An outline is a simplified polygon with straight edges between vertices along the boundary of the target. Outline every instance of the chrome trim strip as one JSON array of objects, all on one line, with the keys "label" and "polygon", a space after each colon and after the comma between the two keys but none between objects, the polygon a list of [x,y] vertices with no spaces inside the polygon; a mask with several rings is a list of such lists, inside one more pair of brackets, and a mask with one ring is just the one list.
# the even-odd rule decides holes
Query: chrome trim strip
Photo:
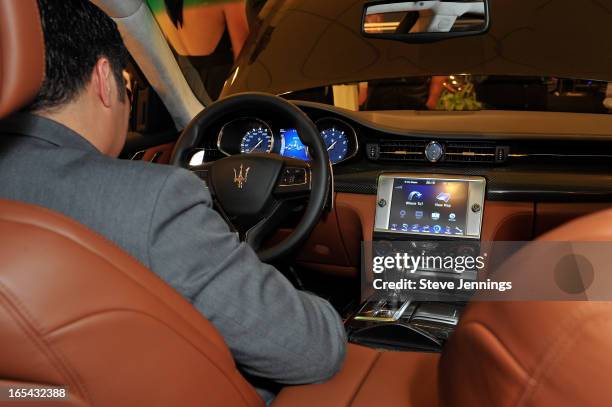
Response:
[{"label": "chrome trim strip", "polygon": [[142,160],[146,152],[146,150],[139,150],[131,156],[130,160],[135,161]]},{"label": "chrome trim strip", "polygon": [[156,163],[157,161],[162,155],[163,154],[162,151],[158,151],[154,153],[154,154],[149,161],[152,163]]},{"label": "chrome trim strip", "polygon": [[[546,157],[561,157],[559,158],[567,157],[571,157],[594,158],[611,158],[612,155],[606,154],[572,154],[550,153],[525,153],[519,155],[523,156]],[[509,154],[509,156],[517,156],[520,154]]]},{"label": "chrome trim strip", "polygon": [[[484,210],[484,206],[486,191],[486,178],[477,176],[449,175],[443,175],[420,173],[383,173],[379,175],[377,186],[377,194],[375,210],[375,220],[373,232],[387,233],[404,235],[442,237],[458,239],[480,239],[482,230],[482,221]],[[465,235],[448,235],[432,233],[416,233],[408,231],[393,231],[388,229],[389,217],[392,204],[392,191],[393,182],[395,178],[422,180],[434,179],[440,181],[463,182],[468,183],[468,195],[466,200]],[[474,204],[478,204],[481,209],[476,213],[470,210]],[[386,199],[386,205],[381,208],[377,203],[382,199]]]},{"label": "chrome trim strip", "polygon": [[[280,184],[277,186],[282,187],[289,187],[300,186],[308,184],[311,186],[310,181],[311,183],[311,173],[310,168],[298,167],[287,166],[282,170],[289,169],[299,170],[303,171],[305,181],[301,183],[297,184],[296,183],[292,184]],[[283,174],[283,172],[282,171],[281,174],[281,178]]]}]

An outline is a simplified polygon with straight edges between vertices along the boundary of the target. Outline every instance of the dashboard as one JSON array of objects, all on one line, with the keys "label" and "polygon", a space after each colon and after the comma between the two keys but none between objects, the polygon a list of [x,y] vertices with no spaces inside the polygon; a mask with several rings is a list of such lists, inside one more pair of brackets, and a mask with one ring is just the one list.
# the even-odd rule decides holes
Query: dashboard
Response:
[{"label": "dashboard", "polygon": [[[312,269],[357,277],[361,258],[361,243],[382,236],[391,240],[413,239],[460,240],[463,246],[491,240],[529,240],[572,218],[609,207],[612,195],[612,116],[598,115],[497,111],[469,112],[419,112],[405,111],[355,112],[314,102],[296,101],[296,105],[315,123],[326,146],[332,163],[334,194],[333,215],[322,219],[296,260]],[[230,155],[268,152],[308,160],[308,149],[302,143],[295,124],[262,109],[248,108],[236,115],[224,115],[200,130],[192,151],[185,152],[195,174],[204,177],[207,173],[198,169],[198,163],[209,163]],[[287,234],[296,224],[289,219],[282,227]]]},{"label": "dashboard", "polygon": [[[386,173],[412,173],[484,177],[487,182],[486,199],[496,201],[521,201],[558,202],[577,201],[612,202],[612,136],[609,132],[612,116],[522,112],[420,112],[402,111],[380,112],[355,112],[314,102],[296,101],[296,105],[315,123],[326,146],[333,166],[335,192],[377,195],[379,175]],[[268,152],[309,161],[308,149],[302,142],[295,124],[262,109],[252,108],[238,115],[221,117],[201,132],[199,140],[186,158],[192,167],[230,155]]]},{"label": "dashboard", "polygon": [[[302,141],[296,128],[290,125],[284,126],[272,121],[267,121],[257,117],[240,117],[224,123],[217,134],[216,145],[218,151],[225,155],[260,153],[275,153],[285,157],[295,158],[306,161],[311,160],[308,148]],[[345,121],[335,118],[327,117],[319,119],[315,123],[324,142],[332,165],[340,163],[352,158],[358,153],[359,145],[355,129]],[[192,157],[190,165],[196,165],[202,161],[202,155],[197,152]]]}]

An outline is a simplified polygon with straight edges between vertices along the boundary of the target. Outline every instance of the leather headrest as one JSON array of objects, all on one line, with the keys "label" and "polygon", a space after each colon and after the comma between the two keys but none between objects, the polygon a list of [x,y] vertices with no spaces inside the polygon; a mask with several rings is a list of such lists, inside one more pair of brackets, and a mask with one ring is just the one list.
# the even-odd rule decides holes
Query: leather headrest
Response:
[{"label": "leather headrest", "polygon": [[0,0],[0,120],[23,107],[35,97],[41,87],[45,71],[44,40],[37,0]]},{"label": "leather headrest", "polygon": [[[576,301],[472,302],[465,311],[456,330],[445,347],[439,368],[441,406],[459,405],[480,406],[597,406],[612,405],[612,394],[609,390],[609,373],[612,369],[612,301]],[[583,242],[612,240],[612,210],[606,210],[570,222],[538,238],[541,241]],[[515,266],[513,272],[523,275],[530,272],[546,273],[550,271],[527,266],[523,268]],[[530,276],[532,294],[536,292],[538,279]],[[597,276],[605,276],[609,269],[599,270]],[[535,255],[524,257],[530,263]],[[531,250],[528,244],[522,251]]]}]

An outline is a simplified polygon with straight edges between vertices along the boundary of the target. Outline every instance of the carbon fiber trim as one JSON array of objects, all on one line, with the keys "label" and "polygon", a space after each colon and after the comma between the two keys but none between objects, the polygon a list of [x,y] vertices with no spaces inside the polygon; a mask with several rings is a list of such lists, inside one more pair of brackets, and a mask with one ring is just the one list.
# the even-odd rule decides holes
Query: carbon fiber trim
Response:
[{"label": "carbon fiber trim", "polygon": [[376,195],[377,189],[376,183],[361,183],[339,182],[335,182],[335,192],[341,192],[352,193],[368,195]]}]

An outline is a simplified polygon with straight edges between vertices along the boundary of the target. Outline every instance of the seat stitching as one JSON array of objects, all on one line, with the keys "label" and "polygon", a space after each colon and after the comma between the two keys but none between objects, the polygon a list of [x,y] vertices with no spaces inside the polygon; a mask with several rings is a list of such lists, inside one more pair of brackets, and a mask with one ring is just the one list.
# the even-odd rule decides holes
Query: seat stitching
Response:
[{"label": "seat stitching", "polygon": [[[98,311],[82,315],[78,318],[68,322],[59,327],[56,328],[46,334],[46,336],[52,336],[59,335],[61,330],[63,330],[79,322],[82,322],[89,319],[106,314],[118,312],[132,313],[148,317],[157,322],[182,339],[198,353],[211,363],[215,367],[219,370],[231,385],[235,387],[231,379],[219,365],[214,361],[210,357],[191,341],[183,335],[161,319],[158,318],[154,315],[143,311],[127,308],[110,308],[102,311]],[[245,405],[249,405],[248,404],[245,398]],[[237,392],[242,396],[241,391]]]},{"label": "seat stitching", "polygon": [[[110,265],[121,272],[123,276],[128,278],[142,289],[148,293],[158,301],[166,308],[181,320],[198,334],[203,336],[202,332],[184,318],[172,307],[156,293],[125,272],[125,269],[112,261],[93,248],[89,243],[75,238],[72,234],[50,229],[47,225],[34,222],[29,222],[4,216],[0,218],[7,222],[26,225],[46,231],[60,236],[70,241],[94,255],[102,261]],[[240,395],[246,405],[249,405],[248,399],[241,389],[235,384],[233,380],[229,380]],[[87,228],[86,231],[92,233],[95,237],[103,240],[104,242],[113,246],[113,248],[118,248],[113,243]],[[126,255],[131,260],[137,263],[143,268],[142,264],[123,251],[121,253]],[[158,276],[151,272],[151,274],[163,282]],[[75,221],[69,218],[68,219],[80,226],[82,226]],[[215,344],[209,341],[211,345],[217,348]],[[235,363],[232,358],[233,365],[235,368]],[[53,211],[48,212],[55,214]],[[205,320],[204,316],[201,317]]]},{"label": "seat stitching", "polygon": [[[74,237],[76,233],[83,232],[89,233],[93,238],[101,240],[126,257],[132,262],[145,269],[152,276],[172,290],[176,292],[178,296],[184,300],[192,307],[194,306],[188,303],[188,301],[148,268],[121,248],[103,236],[72,219],[68,217],[58,219],[71,222],[70,228],[84,228],[75,233],[69,232],[67,233],[63,230],[55,230],[46,225],[45,222],[30,222],[31,219],[24,220],[3,216],[7,213],[0,214],[0,219],[5,221],[40,229],[62,237],[87,251],[98,258],[105,263],[118,270],[122,276],[127,278],[160,302],[180,319],[197,332],[202,332],[188,321],[178,312],[172,307],[160,296],[155,292],[125,271],[127,269],[120,264],[105,256],[99,251],[95,249],[91,243],[87,241],[91,238],[81,239]],[[55,216],[61,215],[45,208],[36,207]],[[202,315],[202,319],[206,318]]]},{"label": "seat stitching", "polygon": [[[525,384],[521,397],[517,403],[517,406],[525,405],[535,393],[538,388],[542,386],[543,379],[546,378],[552,367],[560,359],[567,354],[571,344],[576,342],[583,333],[581,327],[596,320],[608,320],[612,316],[601,314],[593,314],[596,310],[581,310],[574,313],[568,327],[564,330],[562,335],[559,335],[547,349],[548,349],[539,360],[529,379]],[[591,313],[592,315],[584,317],[584,313]]]},{"label": "seat stitching", "polygon": [[87,402],[92,403],[92,398],[85,385],[78,374],[67,361],[61,352],[53,347],[45,338],[41,333],[38,323],[29,312],[22,302],[10,291],[2,281],[0,281],[0,298],[4,298],[7,305],[6,309],[11,313],[23,332],[28,336],[33,343],[47,358],[54,368],[63,373],[68,378],[69,382],[73,382],[79,390]]},{"label": "seat stitching", "polygon": [[[195,331],[201,334],[201,331],[189,322],[160,296],[154,291],[126,272],[126,268],[107,257],[93,247],[94,246],[85,240],[76,238],[73,233],[67,233],[63,230],[56,230],[52,229],[43,223],[25,221],[1,216],[7,214],[0,214],[0,220],[2,220],[20,225],[25,225],[58,235],[84,249],[105,263],[118,270],[122,276],[127,278],[133,283],[137,285],[157,300]],[[114,250],[118,251],[132,262],[145,269],[152,276],[172,290],[176,291],[155,274],[151,270],[114,243],[90,229],[80,224],[71,218],[66,217],[66,220],[73,224],[68,226],[72,228],[76,226],[84,228],[85,230],[76,232],[88,232],[96,239],[100,239]],[[51,214],[56,215],[56,213],[41,207]],[[187,302],[184,297],[177,292],[178,296]]]},{"label": "seat stitching", "polygon": [[491,335],[495,340],[504,350],[507,354],[515,363],[520,369],[525,376],[528,376],[528,369],[524,366],[522,364],[515,356],[501,338],[486,324],[481,321],[470,321],[463,324],[464,328],[471,325],[482,328],[485,332]]}]

